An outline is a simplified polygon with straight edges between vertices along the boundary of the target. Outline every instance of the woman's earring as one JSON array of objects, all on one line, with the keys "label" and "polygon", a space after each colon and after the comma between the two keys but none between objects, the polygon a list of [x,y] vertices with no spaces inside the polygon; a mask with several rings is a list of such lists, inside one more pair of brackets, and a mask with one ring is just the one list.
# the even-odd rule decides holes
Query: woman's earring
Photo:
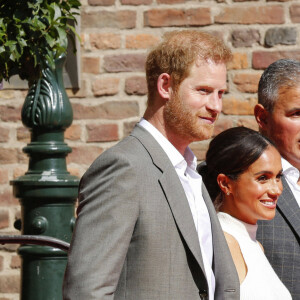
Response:
[{"label": "woman's earring", "polygon": [[230,192],[225,193],[228,195],[230,195]]}]

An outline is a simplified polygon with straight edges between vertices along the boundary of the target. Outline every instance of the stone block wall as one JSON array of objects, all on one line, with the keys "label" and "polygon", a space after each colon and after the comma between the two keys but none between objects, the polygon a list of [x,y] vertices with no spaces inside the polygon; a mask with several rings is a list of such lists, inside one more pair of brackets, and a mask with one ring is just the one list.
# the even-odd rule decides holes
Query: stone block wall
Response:
[{"label": "stone block wall", "polygon": [[[300,0],[259,0],[253,1],[231,0],[82,0],[81,19],[81,89],[67,91],[74,109],[74,120],[72,126],[65,133],[66,142],[74,149],[67,159],[69,172],[80,177],[97,156],[128,134],[142,115],[146,104],[146,87],[144,71],[144,63],[148,50],[160,40],[163,33],[175,29],[183,30],[189,28],[206,31],[221,37],[234,53],[234,58],[228,69],[228,91],[224,96],[222,113],[215,128],[215,135],[227,128],[242,125],[257,129],[253,114],[253,108],[257,101],[257,85],[263,69],[278,58],[289,58],[300,59]],[[12,224],[20,216],[19,201],[12,196],[12,188],[9,184],[10,180],[24,174],[27,169],[28,160],[22,149],[29,141],[29,131],[23,127],[20,117],[21,109],[27,90],[19,90],[5,89],[0,91],[0,234],[18,234]],[[20,260],[16,253],[17,245],[0,245],[0,300],[18,300]],[[209,140],[191,145],[199,160],[203,160]]]}]

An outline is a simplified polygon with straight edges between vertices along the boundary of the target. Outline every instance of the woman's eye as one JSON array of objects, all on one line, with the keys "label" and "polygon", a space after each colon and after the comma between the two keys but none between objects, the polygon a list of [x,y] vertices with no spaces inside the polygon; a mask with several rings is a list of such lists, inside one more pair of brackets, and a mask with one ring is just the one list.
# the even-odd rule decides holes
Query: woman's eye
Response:
[{"label": "woman's eye", "polygon": [[258,181],[263,181],[267,180],[267,176],[263,175],[258,177]]}]

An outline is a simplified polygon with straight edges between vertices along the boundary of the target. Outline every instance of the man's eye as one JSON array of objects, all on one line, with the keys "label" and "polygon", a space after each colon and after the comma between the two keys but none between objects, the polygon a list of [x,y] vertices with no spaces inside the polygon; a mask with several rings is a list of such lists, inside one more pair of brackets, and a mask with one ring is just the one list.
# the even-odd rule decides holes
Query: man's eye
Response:
[{"label": "man's eye", "polygon": [[298,117],[300,116],[300,111],[296,111],[292,113],[291,116]]}]

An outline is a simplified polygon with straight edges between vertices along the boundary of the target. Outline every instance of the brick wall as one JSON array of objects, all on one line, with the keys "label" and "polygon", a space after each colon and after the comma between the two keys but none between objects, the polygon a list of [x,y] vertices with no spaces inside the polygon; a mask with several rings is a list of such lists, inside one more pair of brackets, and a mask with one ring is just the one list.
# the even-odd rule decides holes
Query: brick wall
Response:
[{"label": "brick wall", "polygon": [[[257,129],[253,114],[253,108],[257,100],[257,84],[263,69],[275,60],[285,57],[300,59],[300,1],[285,0],[277,1],[259,0],[255,1],[231,0],[202,1],[166,0],[82,0],[81,27],[81,52],[82,80],[80,90],[68,90],[74,112],[74,123],[65,133],[66,141],[74,150],[68,157],[68,168],[71,173],[80,176],[98,155],[128,134],[144,112],[146,100],[146,86],[144,74],[144,61],[149,48],[157,43],[164,32],[175,29],[193,28],[206,31],[221,37],[230,47],[234,54],[234,60],[229,67],[228,78],[228,93],[224,96],[223,111],[215,129],[216,133],[233,126],[242,125]],[[12,225],[19,216],[20,211],[18,200],[13,198],[9,180],[21,175],[27,170],[27,158],[21,150],[29,141],[29,133],[22,125],[20,118],[20,111],[27,90],[14,90],[9,89],[0,91],[0,232],[18,234]],[[0,300],[18,299],[20,261],[15,251],[18,246],[0,245]],[[199,160],[203,159],[208,141],[204,141],[191,145]]]}]

